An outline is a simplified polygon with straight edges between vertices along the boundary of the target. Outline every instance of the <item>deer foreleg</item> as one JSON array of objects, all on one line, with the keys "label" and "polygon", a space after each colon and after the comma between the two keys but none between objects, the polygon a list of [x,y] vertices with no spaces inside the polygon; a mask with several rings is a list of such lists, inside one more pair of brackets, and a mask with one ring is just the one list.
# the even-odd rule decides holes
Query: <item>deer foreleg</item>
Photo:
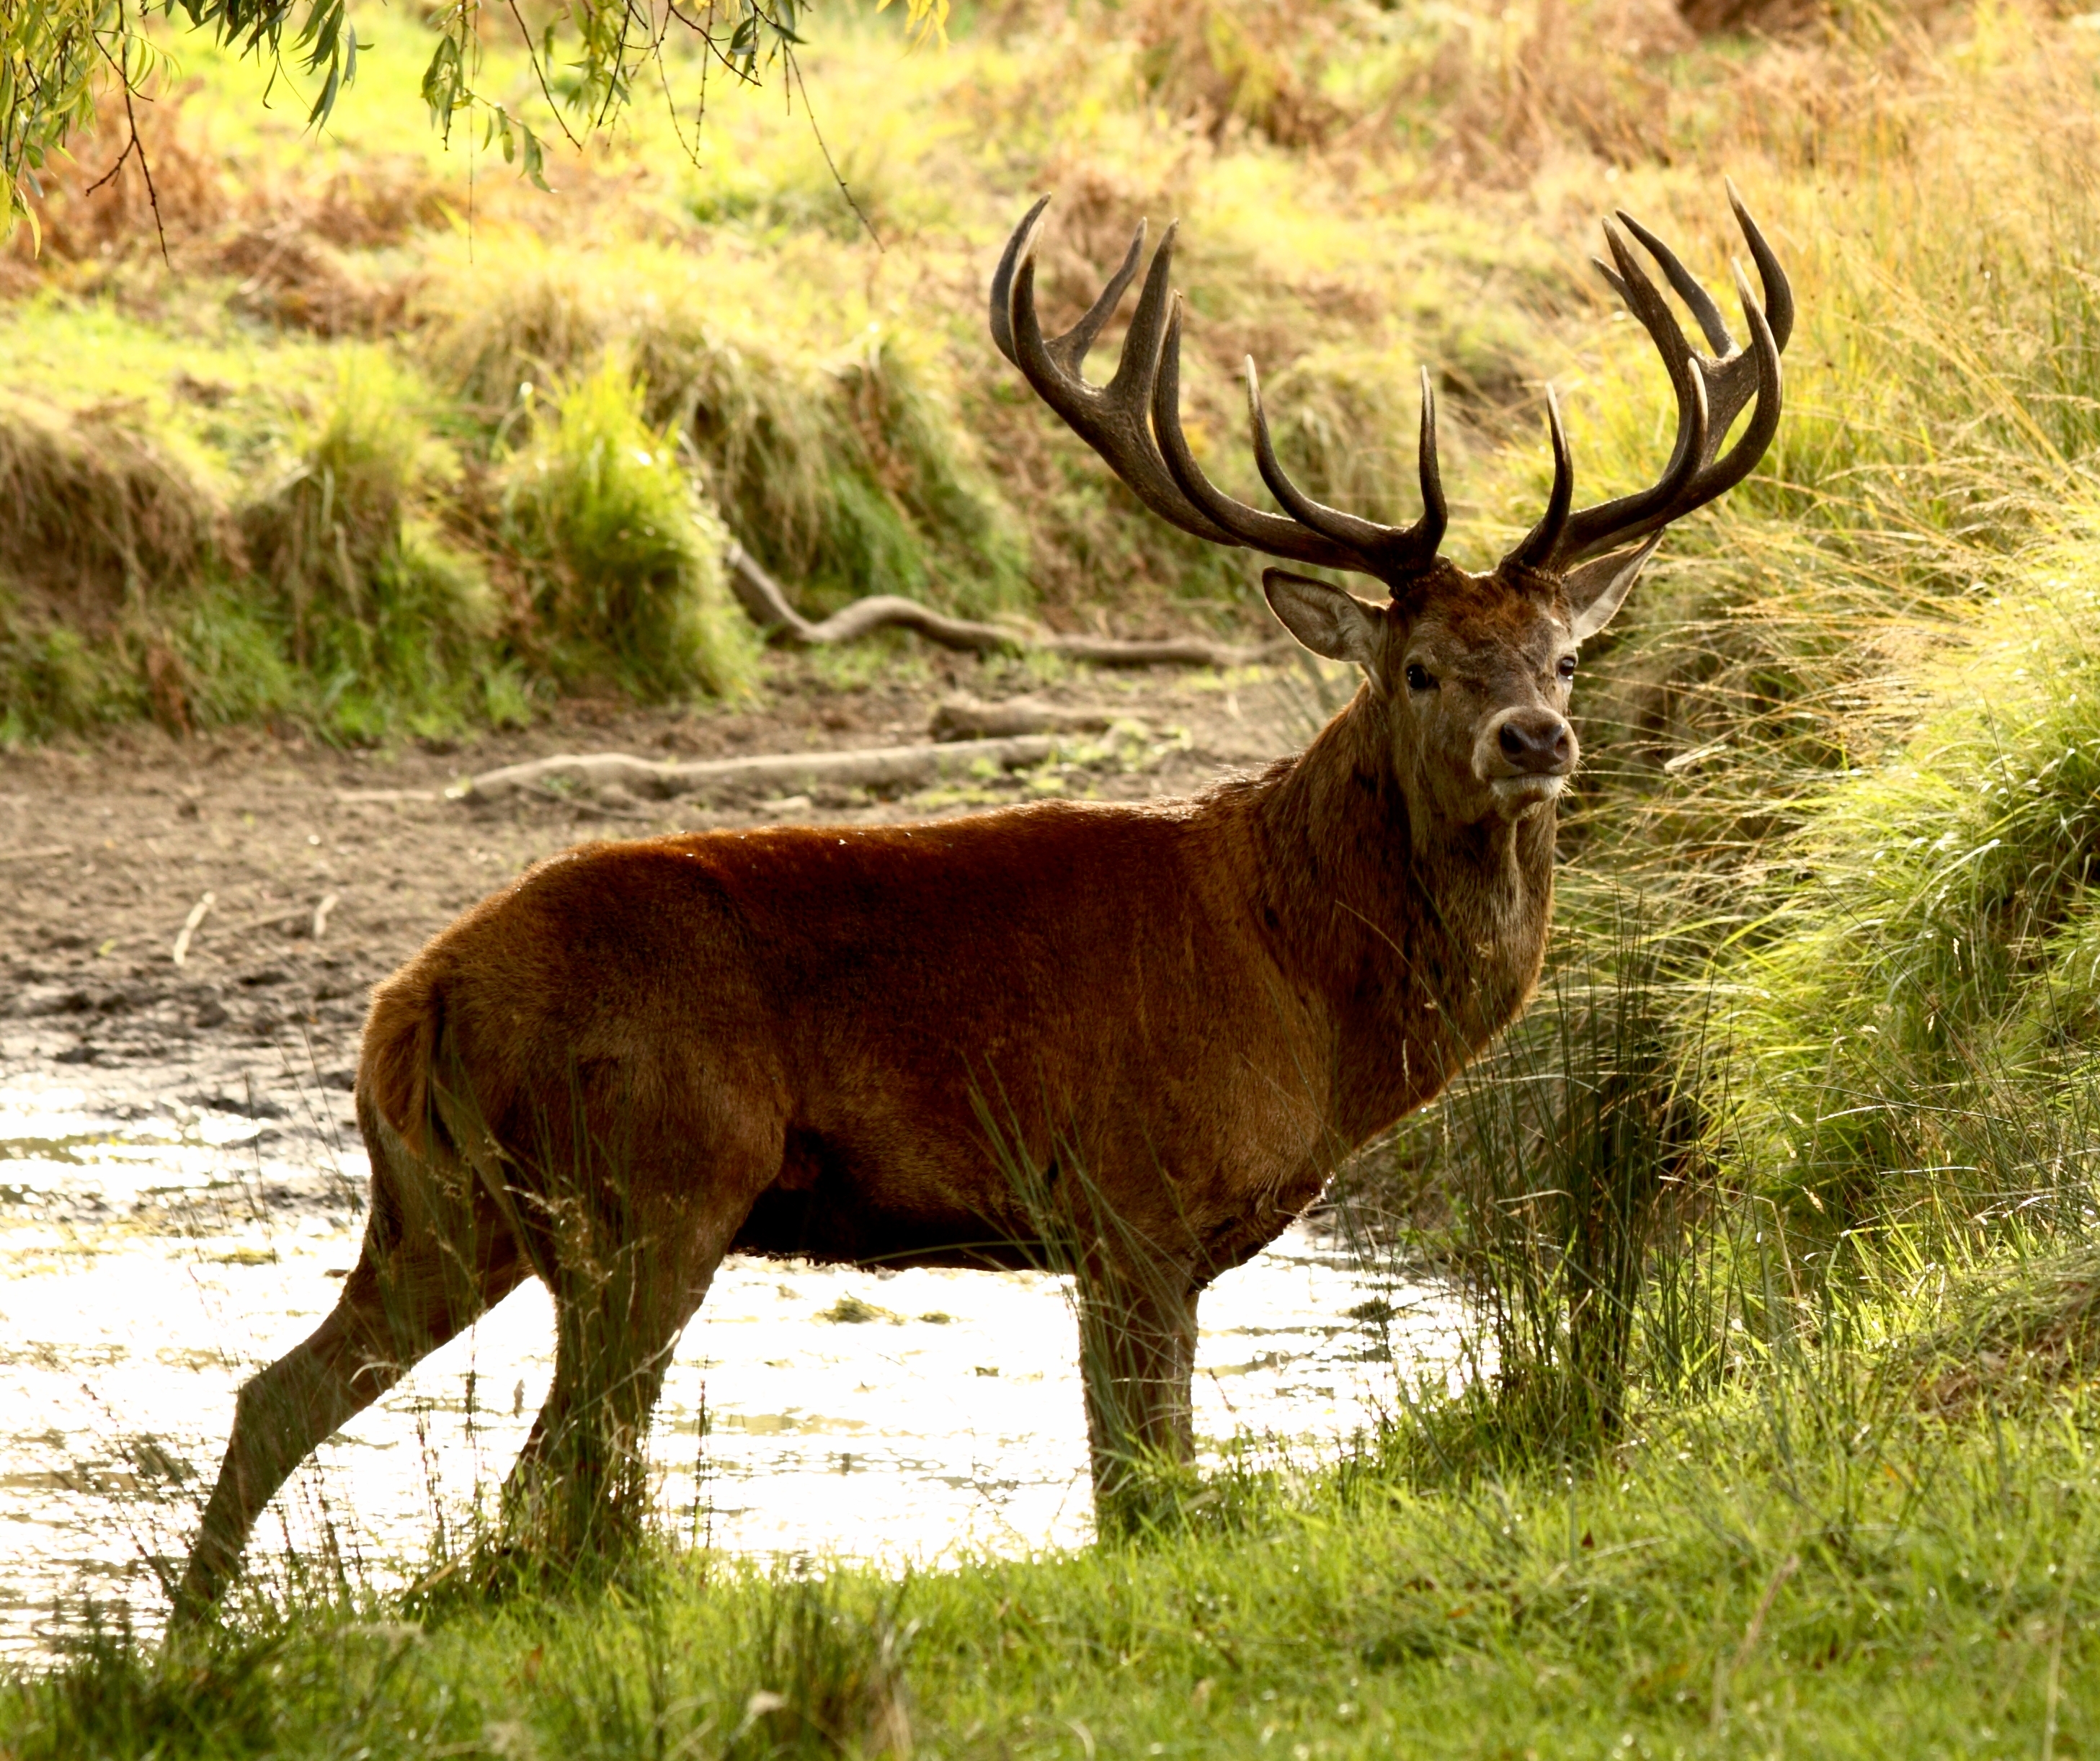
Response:
[{"label": "deer foreleg", "polygon": [[1098,1511],[1106,1517],[1118,1496],[1137,1479],[1146,1464],[1184,1464],[1192,1459],[1192,1389],[1198,1290],[1185,1275],[1165,1266],[1137,1269],[1100,1269],[1082,1274],[1080,1283],[1081,1367],[1087,1403],[1092,1469]]}]

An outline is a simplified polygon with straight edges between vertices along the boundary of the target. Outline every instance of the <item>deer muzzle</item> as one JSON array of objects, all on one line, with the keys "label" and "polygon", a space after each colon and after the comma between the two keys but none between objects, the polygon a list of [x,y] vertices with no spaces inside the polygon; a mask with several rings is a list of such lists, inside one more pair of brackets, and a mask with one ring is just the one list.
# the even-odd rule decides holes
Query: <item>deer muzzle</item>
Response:
[{"label": "deer muzzle", "polygon": [[1579,760],[1579,746],[1573,730],[1564,717],[1544,707],[1522,707],[1503,710],[1488,720],[1476,739],[1473,756],[1475,775],[1502,800],[1527,803],[1551,800],[1559,794]]}]

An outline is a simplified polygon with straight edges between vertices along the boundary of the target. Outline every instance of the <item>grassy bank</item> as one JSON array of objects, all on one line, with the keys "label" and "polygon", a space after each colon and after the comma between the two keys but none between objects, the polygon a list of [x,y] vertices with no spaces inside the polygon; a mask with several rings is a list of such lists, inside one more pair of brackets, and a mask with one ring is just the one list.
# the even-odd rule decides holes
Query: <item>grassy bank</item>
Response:
[{"label": "grassy bank", "polygon": [[157,1654],[109,1634],[71,1667],[0,1697],[0,1741],[15,1756],[955,1754],[1694,1755],[2075,1755],[2100,1741],[2092,1411],[2032,1376],[1986,1399],[1951,1380],[1979,1336],[1942,1332],[1943,1356],[1890,1360],[1838,1346],[1778,1361],[1729,1395],[1675,1411],[1598,1468],[1453,1472],[1449,1414],[1357,1457],[1300,1474],[1255,1458],[1215,1481],[1174,1533],[1057,1559],[979,1564],[897,1578],[848,1569],[802,1579],[691,1555],[645,1561],[611,1589],[486,1600],[465,1592],[373,1606],[316,1597]]},{"label": "grassy bank", "polygon": [[[1701,657],[1683,653],[1688,620],[1736,619],[1808,559],[1849,558],[1860,598],[1906,615],[1952,584],[1908,544],[1917,525],[1959,539],[1966,486],[1899,492],[1895,475],[1992,456],[2014,494],[2047,495],[2030,454],[2064,456],[2076,374],[2020,338],[2084,335],[2083,283],[2047,266],[2082,249],[2083,211],[1991,202],[2005,180],[2078,187],[2085,145],[2075,125],[2039,134],[2022,118],[2077,112],[2085,35],[2014,14],[1919,24],[1864,16],[1815,42],[1702,41],[1660,7],[1360,12],[1321,5],[1070,10],[967,21],[947,50],[908,49],[885,21],[835,20],[811,51],[810,96],[865,224],[837,188],[807,119],[765,95],[715,90],[696,164],[672,118],[642,105],[620,139],[553,152],[546,195],[463,139],[446,147],[425,130],[415,85],[429,46],[406,19],[386,20],[325,139],[301,136],[296,103],[265,109],[259,73],[190,42],[143,126],[167,254],[135,164],[91,190],[127,137],[114,114],[46,184],[38,258],[21,231],[0,279],[0,338],[13,361],[0,455],[38,539],[1,553],[0,724],[16,741],[152,714],[172,729],[272,716],[357,740],[382,718],[339,688],[339,654],[392,648],[380,603],[404,593],[443,662],[366,680],[397,725],[437,732],[519,717],[564,692],[730,695],[749,686],[730,608],[702,567],[668,589],[631,558],[550,555],[514,517],[534,450],[576,388],[609,368],[628,374],[639,406],[608,460],[665,453],[695,498],[690,520],[654,494],[676,548],[704,553],[718,522],[820,612],[862,592],[905,591],[954,610],[1145,632],[1257,618],[1249,569],[1149,521],[1017,385],[984,333],[982,289],[999,239],[1037,190],[1061,192],[1043,280],[1053,310],[1089,297],[1140,214],[1183,218],[1192,439],[1215,475],[1255,495],[1233,377],[1243,352],[1260,356],[1286,459],[1317,494],[1390,517],[1410,506],[1413,368],[1438,372],[1462,557],[1482,562],[1532,520],[1545,478],[1538,393],[1551,376],[1569,397],[1586,486],[1619,488],[1653,475],[1661,375],[1583,267],[1599,213],[1625,200],[1676,238],[1710,275],[1732,244],[1718,178],[1732,172],[1785,242],[1810,322],[1792,363],[1793,416],[1765,483],[1688,540],[1643,614],[1641,683],[1679,715],[1777,682],[1842,645],[1783,612]],[[317,654],[309,583],[289,580],[270,531],[287,480],[323,481],[346,420],[394,461],[356,526]],[[580,667],[548,610],[550,574],[671,598],[716,635],[668,674],[621,663]],[[562,139],[526,70],[496,61],[540,135]],[[611,655],[636,635],[608,626],[585,644]],[[1964,334],[1929,334],[1951,306]]]}]

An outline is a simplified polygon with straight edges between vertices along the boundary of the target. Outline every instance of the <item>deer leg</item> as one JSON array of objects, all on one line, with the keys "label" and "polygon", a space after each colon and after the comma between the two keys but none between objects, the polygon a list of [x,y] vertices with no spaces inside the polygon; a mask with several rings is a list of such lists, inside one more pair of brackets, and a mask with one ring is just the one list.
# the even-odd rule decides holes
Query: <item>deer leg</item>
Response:
[{"label": "deer leg", "polygon": [[[566,1195],[550,1206],[540,1271],[555,1301],[556,1367],[550,1390],[505,1487],[506,1517],[515,1534],[557,1558],[574,1558],[621,1543],[634,1534],[646,1509],[645,1437],[680,1334],[704,1299],[720,1262],[757,1196],[779,1173],[785,1125],[753,1107],[739,1115],[635,1127],[620,1153],[569,1147]],[[661,1153],[633,1149],[636,1140],[699,1146],[666,1166]],[[710,1168],[704,1182],[691,1179],[691,1160]]]},{"label": "deer leg", "polygon": [[349,1275],[335,1307],[307,1339],[246,1383],[238,1394],[232,1436],[176,1600],[179,1610],[198,1611],[215,1599],[239,1561],[256,1519],[290,1474],[315,1446],[397,1383],[416,1363],[451,1338],[521,1282],[530,1270],[515,1242],[477,1200],[469,1200],[470,1227],[463,1233],[401,1224],[400,1211],[377,1202],[358,1264]]},{"label": "deer leg", "polygon": [[1198,1288],[1182,1271],[1164,1266],[1089,1269],[1080,1278],[1081,1368],[1087,1402],[1091,1459],[1098,1511],[1106,1512],[1130,1486],[1145,1462],[1185,1464],[1193,1458],[1192,1395]]},{"label": "deer leg", "polygon": [[505,1488],[510,1520],[558,1557],[575,1557],[614,1546],[636,1532],[646,1508],[646,1435],[679,1337],[705,1295],[733,1228],[720,1240],[686,1241],[679,1252],[662,1239],[642,1239],[620,1249],[609,1265],[563,1266],[549,1278],[556,1308],[556,1367],[552,1385]]}]

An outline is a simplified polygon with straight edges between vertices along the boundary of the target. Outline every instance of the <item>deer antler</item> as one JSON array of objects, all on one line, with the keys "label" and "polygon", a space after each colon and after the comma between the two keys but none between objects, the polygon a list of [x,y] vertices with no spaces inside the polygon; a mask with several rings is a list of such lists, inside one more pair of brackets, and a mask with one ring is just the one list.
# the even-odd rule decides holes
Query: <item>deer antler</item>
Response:
[{"label": "deer antler", "polygon": [[[1672,457],[1657,482],[1643,491],[1572,513],[1573,468],[1556,403],[1548,394],[1548,420],[1556,468],[1546,513],[1505,561],[1552,575],[1642,539],[1734,487],[1758,464],[1777,429],[1783,398],[1780,356],[1793,328],[1794,306],[1789,283],[1773,253],[1731,183],[1728,200],[1758,271],[1765,297],[1760,307],[1739,266],[1733,267],[1737,292],[1750,337],[1747,349],[1736,346],[1714,300],[1662,240],[1621,210],[1617,218],[1646,249],[1692,314],[1716,356],[1701,355],[1691,346],[1668,304],[1621,234],[1607,222],[1605,231],[1612,263],[1596,265],[1655,341],[1678,394],[1679,429]],[[1757,406],[1741,436],[1723,456],[1714,456],[1735,420],[1754,394]]]},{"label": "deer antler", "polygon": [[1249,548],[1291,561],[1370,574],[1392,588],[1433,560],[1447,522],[1436,450],[1435,410],[1427,373],[1423,374],[1419,474],[1426,512],[1412,527],[1388,527],[1326,506],[1299,491],[1282,470],[1268,432],[1252,360],[1246,363],[1250,418],[1258,467],[1287,517],[1249,507],[1215,488],[1198,465],[1182,430],[1178,402],[1181,301],[1169,284],[1176,227],[1169,226],[1152,261],[1113,377],[1105,387],[1089,385],[1083,376],[1083,360],[1136,275],[1147,231],[1140,222],[1122,264],[1079,323],[1060,337],[1045,338],[1034,305],[1035,266],[1046,196],[1031,207],[1003,252],[990,292],[993,340],[1048,405],[1103,458],[1147,508],[1177,526],[1210,542]]}]

